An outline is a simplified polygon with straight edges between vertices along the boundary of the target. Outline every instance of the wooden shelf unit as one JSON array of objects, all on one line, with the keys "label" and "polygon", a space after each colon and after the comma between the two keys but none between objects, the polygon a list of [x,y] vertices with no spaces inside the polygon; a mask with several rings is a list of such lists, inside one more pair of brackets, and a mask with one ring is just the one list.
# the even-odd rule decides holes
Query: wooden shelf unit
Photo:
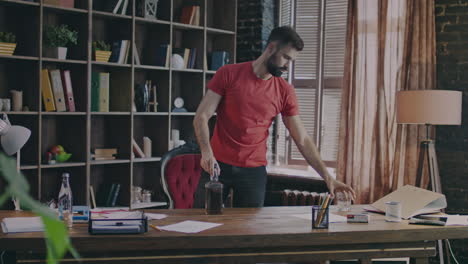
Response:
[{"label": "wooden shelf unit", "polygon": [[[19,168],[26,177],[31,187],[31,195],[42,202],[57,199],[62,172],[69,172],[75,205],[90,205],[89,187],[93,186],[96,196],[105,186],[117,182],[121,185],[117,206],[131,206],[131,196],[132,184],[153,191],[153,202],[166,202],[160,182],[160,159],[169,149],[172,129],[180,129],[180,140],[195,140],[192,124],[196,109],[206,91],[206,85],[216,71],[208,69],[209,57],[205,59],[212,51],[224,50],[230,53],[230,63],[235,63],[236,49],[237,0],[159,0],[156,19],[140,17],[136,9],[140,0],[129,0],[128,14],[122,15],[103,11],[106,0],[75,0],[75,8],[66,8],[45,4],[40,0],[0,0],[0,31],[14,32],[18,44],[13,56],[0,55],[0,98],[11,98],[10,90],[23,90],[23,104],[30,109],[26,112],[6,112],[12,124],[24,126],[32,130],[32,135],[21,151]],[[76,112],[46,112],[43,105],[41,89],[42,69],[70,70],[76,108]],[[67,60],[44,57],[43,35],[46,25],[55,25],[66,24],[72,29],[78,31],[78,44],[68,48]],[[194,69],[173,69],[170,62],[168,67],[157,66],[155,62],[156,48],[162,44],[168,44],[173,48],[197,48]],[[130,40],[129,59],[123,63],[95,62],[91,42],[101,40],[108,42]],[[91,112],[92,71],[110,73],[109,112]],[[132,108],[136,84],[141,84],[150,79],[157,88],[158,112],[134,112]],[[45,154],[53,145],[62,145],[68,153],[72,153],[71,159],[65,163],[49,164],[45,163]],[[188,5],[200,5],[200,24],[196,26],[180,23],[181,9]],[[132,137],[142,149],[144,135],[152,140],[152,157],[140,158],[132,155]],[[92,160],[91,155],[95,148],[119,148],[116,160]],[[183,97],[187,113],[172,112],[175,97]],[[135,44],[141,64],[135,64]],[[4,182],[0,178],[0,194],[4,188]],[[4,208],[13,208],[8,203]]]}]

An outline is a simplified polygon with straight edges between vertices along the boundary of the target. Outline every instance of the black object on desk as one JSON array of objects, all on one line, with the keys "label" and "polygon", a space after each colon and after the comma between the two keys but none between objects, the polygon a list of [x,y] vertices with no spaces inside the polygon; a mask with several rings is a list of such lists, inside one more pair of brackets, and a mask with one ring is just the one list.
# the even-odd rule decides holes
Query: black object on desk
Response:
[{"label": "black object on desk", "polygon": [[442,220],[428,219],[416,218],[414,217],[410,219],[409,224],[413,224],[428,225],[432,225],[445,226],[446,222]]}]

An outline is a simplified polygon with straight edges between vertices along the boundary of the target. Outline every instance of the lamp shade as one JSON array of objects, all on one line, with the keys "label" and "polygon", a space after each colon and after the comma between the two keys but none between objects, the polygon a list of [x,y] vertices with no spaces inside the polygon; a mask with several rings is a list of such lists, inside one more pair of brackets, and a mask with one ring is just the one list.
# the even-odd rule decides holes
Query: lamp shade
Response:
[{"label": "lamp shade", "polygon": [[0,139],[1,145],[4,151],[8,155],[12,155],[19,151],[22,148],[29,138],[31,134],[30,130],[24,127],[20,126],[11,126],[11,125],[6,115],[5,114],[3,119],[0,118]]},{"label": "lamp shade", "polygon": [[397,123],[410,124],[421,124],[444,125],[461,125],[462,103],[462,92],[458,91],[436,90],[413,90],[411,91],[399,91],[396,98],[397,106]]}]

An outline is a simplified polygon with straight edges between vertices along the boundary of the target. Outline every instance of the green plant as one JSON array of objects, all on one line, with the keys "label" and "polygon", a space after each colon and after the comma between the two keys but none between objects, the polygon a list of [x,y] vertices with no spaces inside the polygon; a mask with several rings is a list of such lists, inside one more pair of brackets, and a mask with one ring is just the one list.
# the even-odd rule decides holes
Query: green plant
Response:
[{"label": "green plant", "polygon": [[79,32],[69,29],[67,25],[63,24],[59,26],[50,25],[46,26],[45,31],[45,44],[50,47],[64,47],[68,46],[69,43],[77,45],[78,33]]},{"label": "green plant", "polygon": [[66,252],[70,252],[76,259],[80,258],[78,254],[72,246],[69,238],[67,229],[62,221],[59,221],[55,214],[52,210],[33,199],[29,194],[29,185],[25,177],[21,173],[17,172],[15,161],[2,153],[0,153],[0,177],[4,178],[8,184],[4,193],[0,195],[0,206],[11,197],[15,197],[21,201],[21,206],[30,210],[41,217],[45,227],[45,237],[47,249],[47,264],[56,264],[62,259]]},{"label": "green plant", "polygon": [[13,43],[17,42],[16,41],[16,37],[13,33],[9,32],[0,32],[0,42]]},{"label": "green plant", "polygon": [[93,44],[93,48],[94,50],[103,51],[110,51],[111,49],[111,45],[106,43],[107,42],[101,41],[94,41]]}]

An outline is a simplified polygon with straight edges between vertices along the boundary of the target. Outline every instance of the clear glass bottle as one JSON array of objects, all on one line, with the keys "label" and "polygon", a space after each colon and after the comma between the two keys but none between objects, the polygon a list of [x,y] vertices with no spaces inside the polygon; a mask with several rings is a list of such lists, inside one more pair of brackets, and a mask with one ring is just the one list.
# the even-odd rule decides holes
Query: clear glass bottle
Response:
[{"label": "clear glass bottle", "polygon": [[58,198],[58,207],[59,215],[60,219],[62,219],[67,227],[72,227],[73,222],[72,215],[73,217],[72,204],[73,204],[72,193],[71,188],[69,182],[69,178],[70,174],[68,173],[63,173],[62,176],[62,183]]},{"label": "clear glass bottle", "polygon": [[205,196],[205,208],[206,214],[212,215],[215,214],[222,214],[223,210],[223,184],[218,180],[217,169],[217,165],[215,165],[214,175],[210,179],[210,181],[205,184],[206,193]]}]

